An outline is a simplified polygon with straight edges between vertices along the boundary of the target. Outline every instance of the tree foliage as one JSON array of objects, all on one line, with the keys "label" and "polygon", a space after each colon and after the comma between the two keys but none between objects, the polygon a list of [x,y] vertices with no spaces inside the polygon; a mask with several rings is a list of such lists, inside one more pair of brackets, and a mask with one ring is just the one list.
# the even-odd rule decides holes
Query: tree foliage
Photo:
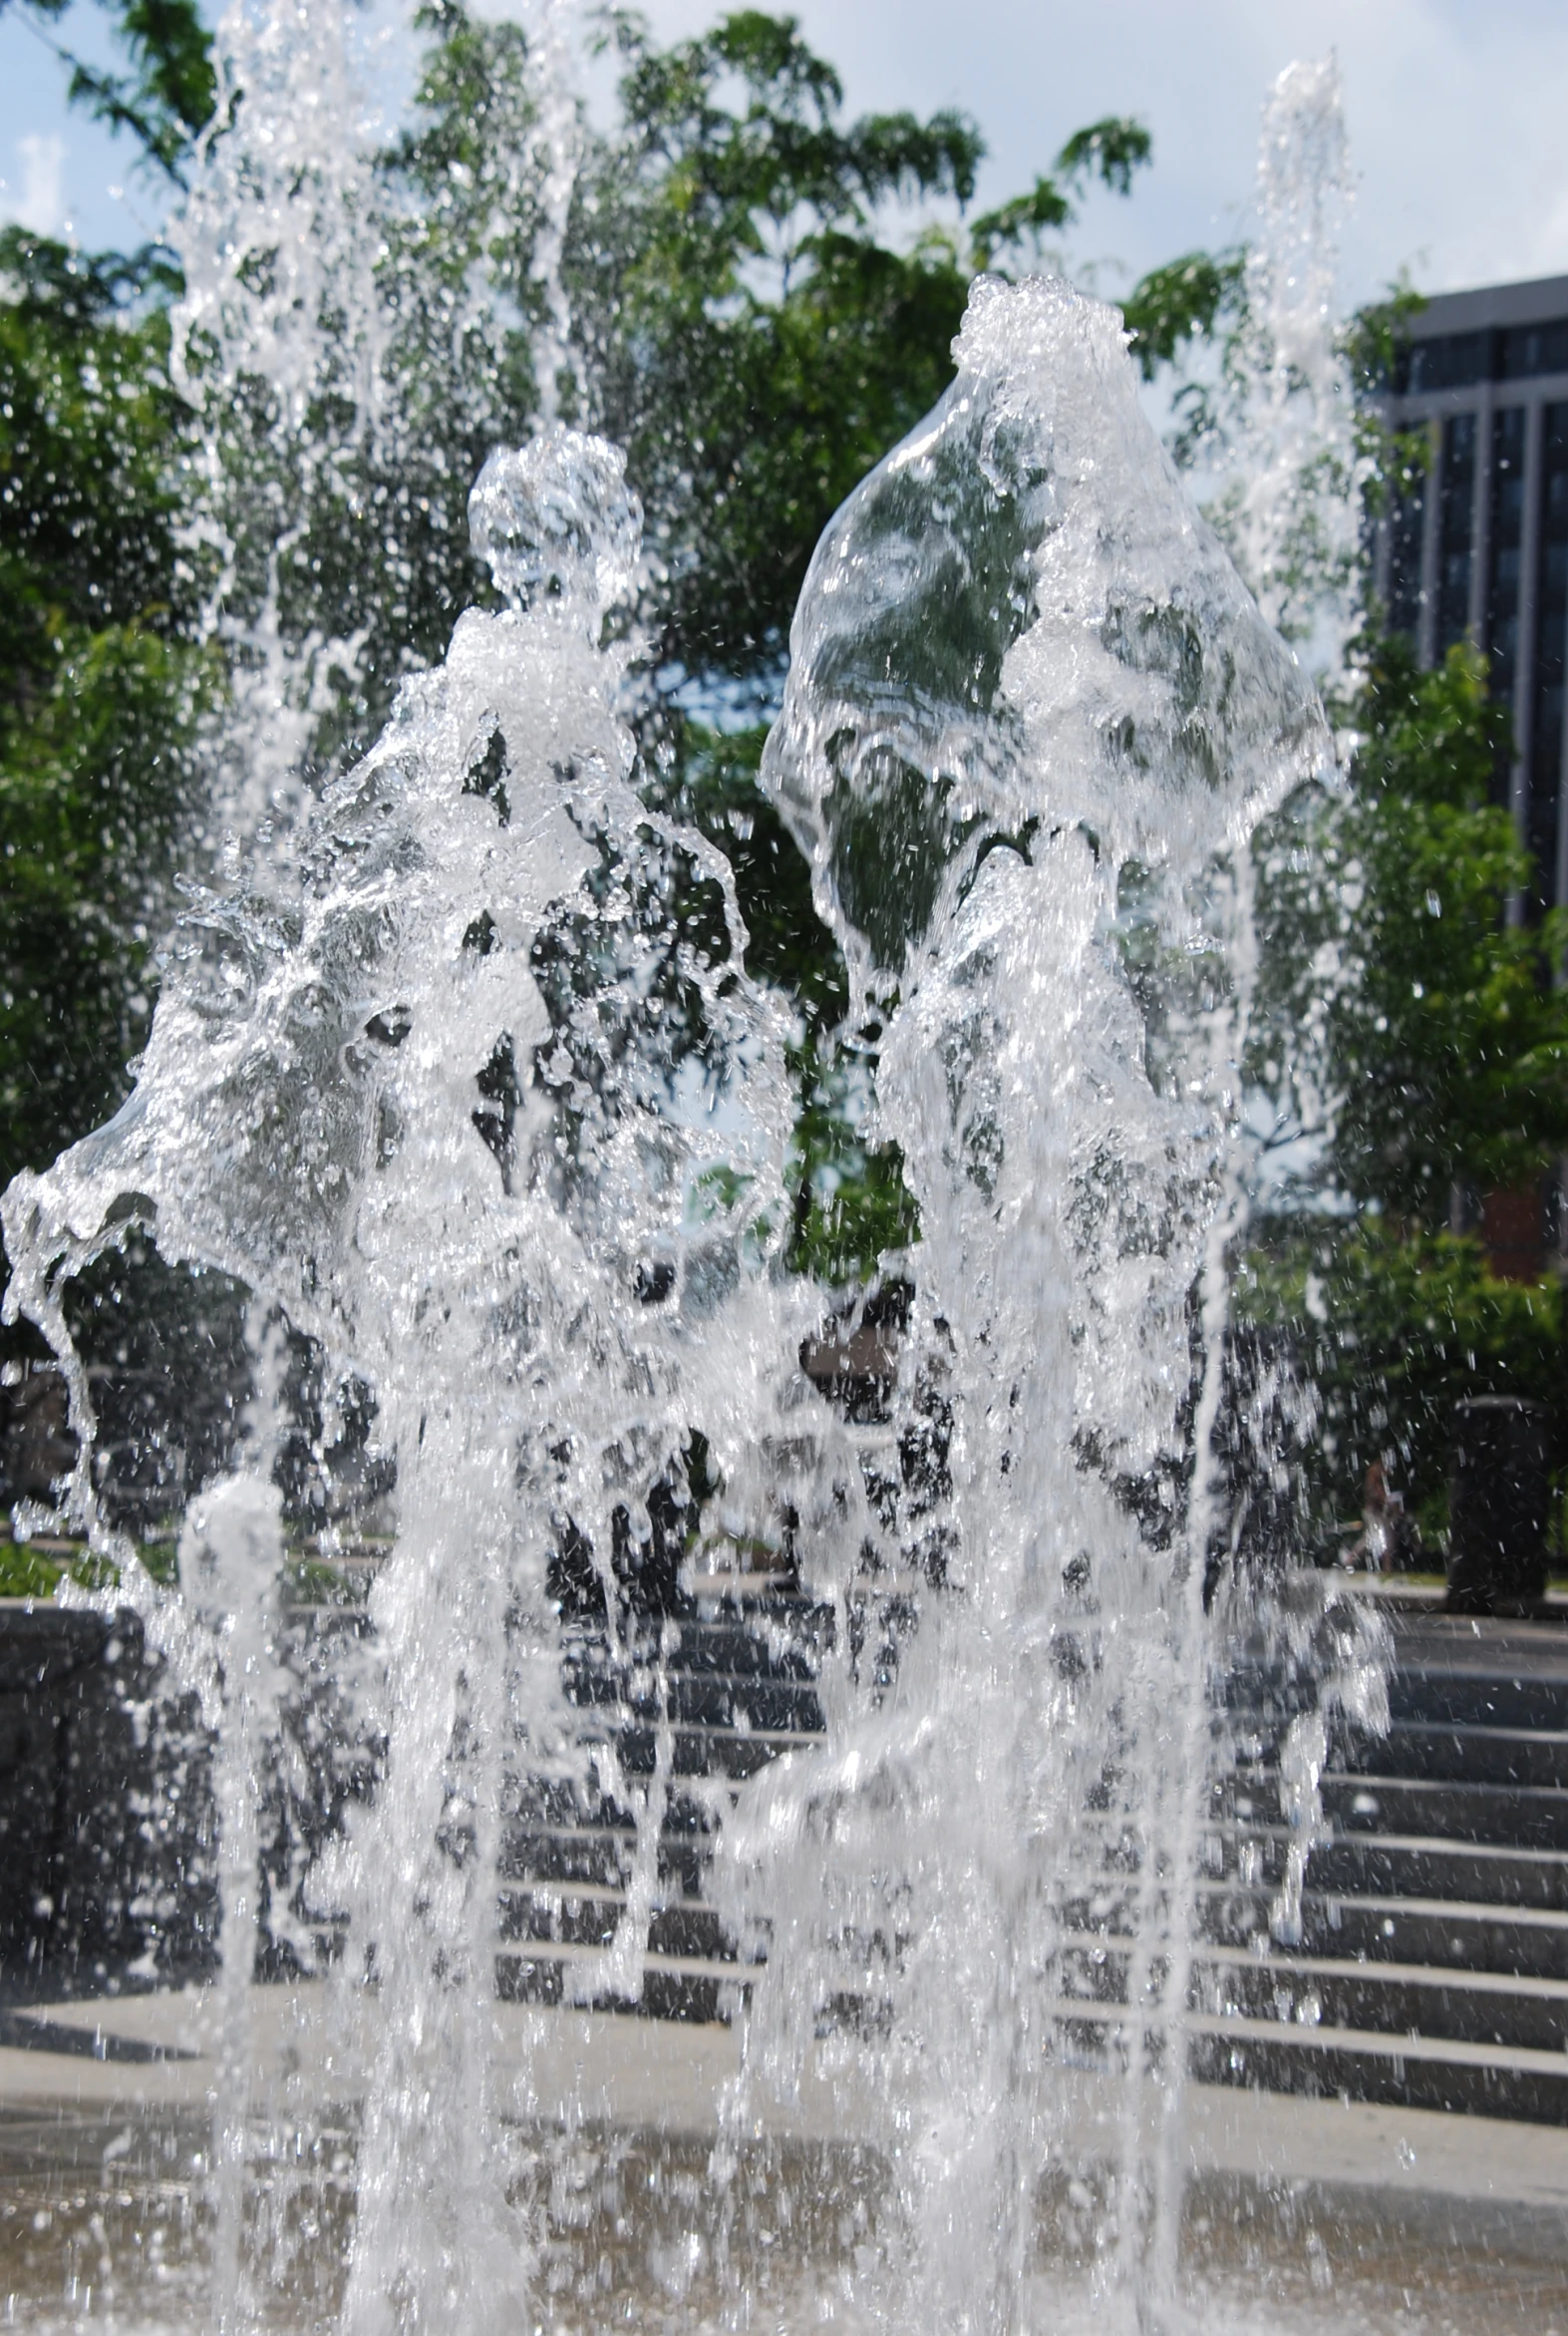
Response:
[{"label": "tree foliage", "polygon": [[1493,1276],[1478,1241],[1360,1213],[1349,1218],[1321,1216],[1274,1226],[1275,1239],[1258,1243],[1243,1267],[1237,1302],[1243,1320],[1287,1330],[1298,1376],[1313,1392],[1317,1420],[1300,1456],[1322,1555],[1332,1553],[1335,1528],[1358,1515],[1365,1473],[1373,1461],[1391,1462],[1429,1543],[1441,1547],[1455,1404],[1478,1395],[1524,1395],[1547,1403],[1561,1436],[1564,1318],[1562,1289],[1549,1278],[1522,1283]]},{"label": "tree foliage", "polygon": [[[114,130],[129,132],[148,159],[176,183],[193,141],[211,118],[216,94],[210,36],[192,0],[104,0],[104,6],[131,67],[130,75],[106,73],[61,47],[61,58],[70,68],[69,96]],[[57,23],[68,13],[73,0],[27,0],[35,16]]]},{"label": "tree foliage", "polygon": [[1355,1512],[1363,1471],[1376,1458],[1393,1458],[1431,1519],[1440,1515],[1454,1404],[1462,1394],[1515,1392],[1563,1409],[1563,1312],[1554,1283],[1511,1284],[1490,1273],[1480,1239],[1450,1229],[1485,1191],[1535,1186],[1568,1147],[1568,993],[1560,984],[1568,917],[1522,917],[1534,873],[1510,813],[1496,798],[1508,751],[1508,716],[1488,693],[1484,662],[1465,645],[1422,673],[1408,639],[1368,636],[1343,714],[1355,743],[1343,792],[1301,797],[1258,839],[1258,901],[1264,941],[1253,1070],[1299,1163],[1290,1209],[1275,1214],[1253,1263],[1250,1308],[1286,1328],[1324,1411],[1315,1469],[1321,1501],[1342,1515]]},{"label": "tree foliage", "polygon": [[1485,1189],[1536,1175],[1568,1143],[1568,999],[1554,980],[1568,937],[1562,911],[1531,922],[1510,913],[1531,882],[1531,864],[1508,810],[1495,800],[1496,775],[1507,754],[1508,716],[1489,695],[1483,661],[1461,645],[1433,672],[1418,671],[1410,644],[1401,637],[1371,642],[1347,711],[1356,741],[1345,794],[1299,803],[1262,840],[1259,911],[1277,944],[1264,955],[1260,1076],[1280,1094],[1286,1127],[1304,1124],[1321,1141],[1311,1163],[1311,1180],[1394,1219],[1430,1227],[1447,1224],[1453,1187]]},{"label": "tree foliage", "polygon": [[845,123],[838,77],[805,46],[792,22],[749,11],[726,18],[710,33],[661,52],[634,22],[619,27],[621,128],[588,154],[565,262],[582,357],[583,410],[626,449],[662,572],[650,608],[660,659],[692,674],[774,684],[805,567],[826,519],[863,473],[927,410],[951,377],[950,344],[962,316],[969,279],[950,237],[927,234],[900,251],[885,233],[884,206],[905,197],[970,196],[984,148],[977,130],[957,116],[873,115]]},{"label": "tree foliage", "polygon": [[0,641],[7,686],[0,701],[0,833],[4,841],[0,975],[0,1177],[43,1161],[110,1111],[124,1092],[125,1063],[147,1033],[155,945],[164,925],[196,721],[217,683],[211,658],[190,639],[173,539],[182,422],[166,378],[167,318],[147,296],[159,285],[156,256],[95,261],[12,227],[0,237],[0,264],[12,293],[0,309]]}]

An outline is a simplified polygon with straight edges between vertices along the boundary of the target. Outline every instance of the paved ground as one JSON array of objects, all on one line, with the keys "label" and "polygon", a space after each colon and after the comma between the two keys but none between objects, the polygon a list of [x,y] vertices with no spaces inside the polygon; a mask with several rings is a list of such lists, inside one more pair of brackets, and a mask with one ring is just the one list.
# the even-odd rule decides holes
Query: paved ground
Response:
[{"label": "paved ground", "polygon": [[[1187,2185],[1178,2312],[1149,2321],[1104,2286],[1095,2242],[1125,2104],[1100,2083],[1081,2079],[1062,2178],[1049,2188],[1029,2320],[1032,2336],[1133,2336],[1133,2327],[1207,2336],[1568,2336],[1568,2132],[1482,2120],[1193,2086],[1183,2116]],[[548,2105],[571,2107],[577,2139],[552,2148],[545,2120],[543,2160],[570,2190],[565,2220],[548,2234],[557,2336],[596,2336],[610,2324],[647,2336],[699,2336],[740,2325],[807,2336],[826,2325],[859,2336],[878,2326],[834,2213],[816,2230],[784,2222],[730,2267],[727,2291],[704,2247],[720,2105],[738,2073],[736,2036],[727,2029],[520,2007],[498,2007],[498,2048],[511,2073],[522,2154]],[[0,2322],[60,2336],[87,2323],[134,2336],[210,2336],[208,2168],[216,2081],[210,1999],[149,1996],[112,2005],[56,2005],[40,2049],[0,2048]],[[338,2161],[353,2070],[323,2067],[320,1991],[267,1989],[254,1998],[256,2103],[304,2112],[305,2143],[281,2152],[309,2247],[290,2247],[287,2301],[274,2294],[265,2325],[293,2336],[321,2336],[334,2327],[352,2190]],[[819,2065],[789,2112],[754,2102],[753,2131],[774,2137],[760,2197],[843,2201],[846,2154],[832,2145],[863,2124]],[[254,2159],[256,2196],[277,2195],[278,2154]]]},{"label": "paved ground", "polygon": [[[1193,2084],[1183,2100],[1180,2155],[1188,2188],[1185,2256],[1193,2321],[1209,2336],[1365,2331],[1373,2336],[1568,2336],[1568,2128]],[[213,1994],[190,1990],[24,2003],[0,2011],[0,2321],[49,2330],[101,2320],[137,2335],[207,2328],[201,2180],[222,2082]],[[628,2163],[676,2164],[695,2197],[740,2074],[738,2033],[716,2024],[633,2019],[535,2005],[496,2004],[494,2058],[520,2131],[574,2131],[587,2155]],[[323,1985],[251,1990],[243,2016],[252,2108],[310,2139],[351,2128],[368,2044],[329,2009]],[[1095,2187],[1125,2147],[1127,2100],[1103,2079],[1075,2075],[1052,2267],[1040,2274],[1037,2325],[1057,2336],[1082,2328],[1109,2336],[1082,2231]],[[1568,1629],[1390,1610],[1402,1672],[1568,1684]],[[824,2154],[874,2136],[879,2125],[821,2050],[793,2104],[750,2097],[742,2131],[783,2150]],[[638,2226],[616,2260],[626,2304],[616,2323],[660,2332],[717,2326],[722,2306],[666,2277],[663,2230]],[[766,2322],[790,2335],[821,2324],[820,2261],[803,2247]],[[830,2316],[842,2328],[860,2325],[841,2285]],[[1144,2100],[1141,2150],[1152,2148],[1159,2103]],[[329,2325],[285,2316],[280,2327]]]},{"label": "paved ground", "polygon": [[[1568,2129],[1195,2085],[1189,2087],[1183,2119],[1188,2170],[1568,2207]],[[496,2064],[517,2117],[711,2139],[740,2072],[738,2031],[722,2026],[651,2021],[543,2007],[495,2005]],[[10,2023],[11,2042],[0,2047],[0,2119],[206,2113],[218,2098],[218,2048],[212,1996],[192,1991],[43,2005]],[[322,1986],[254,1989],[249,2009],[257,2099],[286,2100],[292,2110],[336,2114],[360,2097],[363,2037],[346,2049],[328,2015]],[[784,2106],[759,2093],[750,2103],[748,2123],[757,2134],[806,2142],[865,2141],[878,2130],[823,2050],[814,2058],[797,2102]],[[1100,2078],[1074,2076],[1072,2156],[1086,2161],[1115,2156],[1124,2115],[1123,2095]],[[39,2031],[30,2049],[19,2042],[23,2027]]]}]

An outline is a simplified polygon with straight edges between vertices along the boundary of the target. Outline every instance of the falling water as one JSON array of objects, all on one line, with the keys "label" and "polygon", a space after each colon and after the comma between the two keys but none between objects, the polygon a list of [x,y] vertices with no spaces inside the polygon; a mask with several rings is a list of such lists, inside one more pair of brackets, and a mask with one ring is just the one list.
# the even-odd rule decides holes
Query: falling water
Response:
[{"label": "falling water", "polygon": [[[786,1780],[757,1832],[758,1888],[790,1913],[781,1960],[825,1999],[873,1990],[883,2001],[842,2048],[853,2083],[889,2105],[883,2143],[899,2171],[915,2292],[953,2329],[1013,2326],[1038,2175],[1070,2160],[1071,2083],[1054,2064],[1052,2025],[1075,1955],[1109,1932],[1129,1956],[1125,2118],[1144,2119],[1142,2026],[1182,2015],[1183,1885],[1205,1775],[1205,1563],[1224,1526],[1212,1443],[1224,1353],[1226,1248],[1241,1228],[1234,1159],[1250,959],[1247,840],[1253,826],[1327,751],[1315,697],[1189,506],[1139,415],[1115,314],[1047,280],[974,293],[948,398],[852,497],[819,546],[794,625],[788,694],[764,766],[850,963],[858,1012],[879,1030],[878,1132],[900,1145],[921,1215],[914,1308],[884,1460],[887,1523],[839,1594],[873,1606],[900,1584],[918,1616],[895,1670],[851,1697],[833,1754],[800,1793]],[[799,2019],[777,1993],[761,2073],[802,2044]],[[1140,2142],[1133,2130],[1120,2238],[1130,2270]],[[1179,2047],[1169,2043],[1162,2075],[1179,2086]]]},{"label": "falling water", "polygon": [[1258,233],[1248,256],[1239,413],[1222,471],[1228,481],[1220,503],[1228,539],[1266,617],[1290,639],[1309,642],[1313,668],[1337,677],[1352,619],[1361,503],[1352,383],[1343,349],[1336,279],[1338,231],[1352,194],[1340,68],[1333,53],[1316,62],[1292,64],[1278,77],[1265,102],[1259,148],[1256,202]]},{"label": "falling water", "polygon": [[546,424],[560,417],[562,385],[572,380],[572,335],[570,307],[562,271],[577,163],[578,111],[577,84],[572,36],[576,17],[576,0],[533,0],[529,22],[531,75],[543,163],[540,178],[541,231],[534,254],[534,275],[542,296],[543,318],[534,346],[541,415]]},{"label": "falling water", "polygon": [[310,559],[306,538],[319,501],[349,494],[352,463],[387,425],[387,322],[377,276],[380,248],[365,100],[357,85],[345,12],[297,0],[233,1],[217,29],[218,101],[195,161],[191,189],[169,231],[185,285],[173,316],[173,384],[203,420],[204,489],[182,548],[206,587],[207,629],[228,644],[235,703],[225,726],[210,822],[213,841],[233,853],[269,823],[287,824],[299,813],[301,778],[317,729],[336,696],[356,689],[362,639],[328,634],[299,605]]},{"label": "falling water", "polygon": [[[255,1775],[282,1704],[282,1532],[273,1479],[277,1321],[319,1343],[330,1379],[368,1381],[396,1478],[396,1540],[331,1681],[375,1772],[360,1804],[301,1874],[300,1905],[329,1945],[314,2068],[362,2067],[346,2330],[512,2328],[547,2292],[543,2224],[516,2172],[517,2134],[571,2115],[538,2074],[541,2029],[496,1994],[506,1841],[541,1810],[615,1810],[632,1846],[604,1960],[566,1975],[563,2001],[639,2003],[676,1785],[668,1671],[686,1610],[635,1586],[714,1527],[733,1546],[787,1545],[812,1614],[823,1733],[738,1789],[689,1798],[719,1828],[716,1891],[733,1940],[769,1962],[753,1988],[702,2212],[721,2256],[749,2140],[810,2084],[886,2176],[880,2223],[855,2258],[856,2308],[880,2325],[1004,2332],[1022,2326],[1040,2183],[1117,2164],[1095,2233],[1105,2291],[1155,2317],[1172,2312],[1193,1880],[1210,1777],[1210,1678],[1228,1654],[1245,1488],[1226,1286],[1246,1207],[1238,1130],[1252,960],[1250,834],[1331,752],[1316,695],[1201,521],[1140,413],[1116,312],[1037,278],[975,287],[948,396],[847,501],[820,543],[794,624],[787,695],[763,767],[851,970],[854,1018],[876,1060],[877,1135],[900,1149],[921,1232],[885,1277],[903,1305],[886,1404],[848,1419],[800,1371],[822,1298],[784,1268],[792,1019],[744,969],[746,932],[726,859],[648,807],[625,701],[641,516],[617,449],[555,421],[483,465],[470,521],[504,606],[462,616],[441,666],[407,680],[372,751],[301,809],[287,874],[251,858],[180,920],[137,1088],[114,1122],[5,1194],[9,1318],[26,1311],[66,1358],[79,1436],[76,1509],[218,1728],[224,1897],[217,2312],[234,2328],[254,2316],[238,2239],[254,1945]],[[231,1473],[190,1509],[177,1594],[161,1595],[94,1507],[89,1388],[66,1333],[67,1285],[134,1230],[252,1292],[258,1417]],[[562,1628],[576,1600],[656,1710],[650,1766],[634,1772],[562,1687]],[[219,346],[237,229],[214,276],[191,264],[184,347]],[[374,426],[375,330],[351,308],[330,362],[364,368],[351,410]],[[277,218],[278,267],[364,266]],[[276,715],[256,767],[265,796],[300,754],[292,713]],[[312,342],[315,278],[281,301],[275,336]],[[1107,2017],[1084,1978],[1109,1958],[1123,1982]],[[303,377],[292,354],[270,375],[283,411]]]}]

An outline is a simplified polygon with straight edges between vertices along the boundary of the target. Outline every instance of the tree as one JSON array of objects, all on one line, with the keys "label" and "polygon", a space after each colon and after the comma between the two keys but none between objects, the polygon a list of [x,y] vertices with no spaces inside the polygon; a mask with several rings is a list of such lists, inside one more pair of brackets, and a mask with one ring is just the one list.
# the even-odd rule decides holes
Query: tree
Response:
[{"label": "tree", "polygon": [[1342,712],[1355,745],[1343,794],[1302,797],[1258,840],[1258,900],[1264,942],[1253,1075],[1275,1104],[1277,1133],[1304,1163],[1250,1265],[1247,1310],[1286,1326],[1324,1415],[1311,1469],[1320,1504],[1340,1516],[1354,1512],[1369,1462],[1395,1454],[1431,1523],[1440,1523],[1453,1403],[1462,1394],[1513,1392],[1562,1406],[1562,1312],[1555,1288],[1501,1283],[1488,1272],[1479,1240],[1450,1229],[1455,1196],[1536,1181],[1568,1146],[1568,995],[1557,978],[1568,942],[1568,918],[1557,910],[1535,924],[1512,913],[1531,885],[1532,865],[1495,786],[1509,749],[1507,715],[1488,695],[1484,661],[1460,646],[1434,672],[1419,672],[1409,641],[1369,633],[1360,646],[1354,687]]},{"label": "tree", "polygon": [[946,196],[967,205],[986,147],[976,126],[958,115],[872,115],[845,123],[838,76],[804,45],[792,20],[749,11],[724,18],[711,33],[660,52],[633,19],[616,28],[623,69],[620,130],[589,152],[567,255],[567,277],[584,351],[582,394],[587,415],[625,446],[664,572],[651,610],[660,656],[689,675],[730,677],[768,690],[783,667],[793,606],[821,528],[855,484],[929,409],[952,379],[951,349],[975,271],[1075,217],[1074,198],[1092,174],[1123,194],[1151,147],[1139,124],[1111,119],[1075,134],[1031,193],[973,222],[967,253],[955,228],[929,226],[901,251],[888,235],[890,201]]},{"label": "tree", "polygon": [[0,813],[4,841],[0,971],[0,1177],[39,1164],[111,1111],[124,1093],[125,1065],[145,1036],[156,974],[152,954],[165,924],[198,718],[219,685],[212,658],[194,642],[173,545],[181,418],[166,377],[167,326],[157,254],[90,259],[12,227],[0,237],[0,265],[12,294],[0,309]]},{"label": "tree", "polygon": [[[115,130],[128,131],[151,163],[177,184],[192,143],[211,118],[216,95],[210,36],[191,0],[102,0],[133,71],[128,75],[107,74],[54,43],[63,63],[70,67],[69,97]],[[73,0],[27,0],[32,16],[56,23],[67,15]]]}]

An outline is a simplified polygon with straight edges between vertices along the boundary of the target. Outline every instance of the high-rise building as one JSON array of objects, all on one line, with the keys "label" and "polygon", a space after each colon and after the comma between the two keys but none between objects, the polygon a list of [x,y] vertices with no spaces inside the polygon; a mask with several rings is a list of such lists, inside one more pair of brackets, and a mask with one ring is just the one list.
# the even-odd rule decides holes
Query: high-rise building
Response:
[{"label": "high-rise building", "polygon": [[1568,276],[1436,296],[1406,326],[1388,408],[1397,427],[1431,432],[1431,461],[1423,482],[1380,523],[1374,575],[1392,628],[1411,633],[1426,666],[1467,634],[1489,657],[1492,690],[1511,706],[1515,754],[1507,783],[1509,803],[1536,862],[1539,903],[1568,902],[1568,727],[1565,723],[1565,675],[1568,671]]}]

